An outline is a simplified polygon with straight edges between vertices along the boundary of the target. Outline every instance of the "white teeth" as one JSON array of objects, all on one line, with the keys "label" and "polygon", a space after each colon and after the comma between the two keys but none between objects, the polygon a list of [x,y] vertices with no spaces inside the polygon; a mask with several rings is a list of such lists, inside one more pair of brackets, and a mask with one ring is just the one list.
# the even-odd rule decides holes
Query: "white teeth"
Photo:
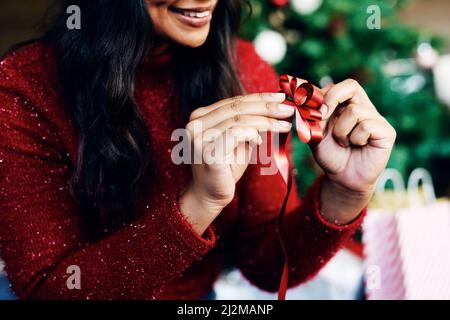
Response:
[{"label": "white teeth", "polygon": [[182,13],[186,16],[197,18],[202,18],[206,17],[210,15],[210,11],[209,10],[207,11],[201,12],[189,11],[185,11]]}]

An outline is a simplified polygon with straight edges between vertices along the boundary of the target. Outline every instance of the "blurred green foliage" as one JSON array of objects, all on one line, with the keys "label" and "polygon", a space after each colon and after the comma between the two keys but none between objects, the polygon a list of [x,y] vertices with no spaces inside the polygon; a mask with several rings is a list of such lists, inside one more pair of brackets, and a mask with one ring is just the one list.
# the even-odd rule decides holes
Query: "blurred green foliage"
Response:
[{"label": "blurred green foliage", "polygon": [[[418,45],[423,42],[428,42],[438,50],[444,45],[441,39],[402,24],[398,20],[398,12],[410,2],[405,0],[323,0],[320,8],[310,14],[298,14],[290,4],[279,8],[269,0],[252,0],[252,15],[245,14],[241,36],[252,41],[261,31],[269,29],[280,33],[286,38],[288,49],[284,60],[275,66],[279,73],[287,73],[308,79],[316,84],[325,77],[331,77],[335,83],[348,78],[354,78],[362,84],[375,105],[397,130],[397,142],[388,166],[400,170],[405,178],[415,167],[424,167],[432,173],[438,195],[449,195],[450,187],[450,113],[447,107],[438,102],[434,92],[434,86],[431,71],[420,68],[415,62]],[[296,141],[294,145],[294,159],[302,182],[301,189],[305,188],[319,174],[313,164],[308,147]],[[366,9],[371,5],[378,5],[381,10],[381,29],[369,30],[366,23],[369,16]],[[387,65],[396,72],[386,72]]]}]

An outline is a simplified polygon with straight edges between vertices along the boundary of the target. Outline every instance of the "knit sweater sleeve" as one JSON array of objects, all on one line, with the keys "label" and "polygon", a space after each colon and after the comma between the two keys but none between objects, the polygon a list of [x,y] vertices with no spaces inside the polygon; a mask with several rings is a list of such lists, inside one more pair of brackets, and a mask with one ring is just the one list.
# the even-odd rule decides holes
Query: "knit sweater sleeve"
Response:
[{"label": "knit sweater sleeve", "polygon": [[[248,280],[259,287],[268,291],[276,291],[279,285],[284,261],[281,248],[276,233],[279,211],[287,189],[285,182],[279,172],[274,174],[262,174],[262,169],[267,166],[259,163],[249,166],[240,184],[239,217],[236,247],[237,265]],[[294,286],[306,281],[314,276],[334,255],[344,244],[361,224],[365,213],[364,211],[355,221],[347,225],[339,226],[329,222],[321,215],[319,204],[319,197],[323,177],[320,177],[309,189],[303,199],[298,198],[297,188],[294,184],[288,204],[282,232],[288,255],[289,267],[289,287]],[[250,43],[240,43],[241,77],[249,92],[264,92],[277,91],[278,77],[272,67],[258,57]],[[301,169],[299,175],[301,180]]]},{"label": "knit sweater sleeve", "polygon": [[[6,270],[15,293],[19,298],[46,299],[155,299],[165,284],[181,276],[184,270],[201,258],[215,245],[215,236],[210,228],[203,237],[198,236],[181,214],[175,196],[167,191],[153,201],[141,218],[127,225],[120,230],[96,242],[91,242],[87,239],[85,229],[81,220],[82,213],[70,194],[68,186],[70,175],[66,150],[63,137],[57,128],[67,127],[67,123],[57,123],[55,110],[60,109],[47,83],[36,83],[32,81],[7,59],[0,62],[0,255],[5,262]],[[79,270],[81,289],[66,284],[77,284],[77,275],[74,271]]]}]

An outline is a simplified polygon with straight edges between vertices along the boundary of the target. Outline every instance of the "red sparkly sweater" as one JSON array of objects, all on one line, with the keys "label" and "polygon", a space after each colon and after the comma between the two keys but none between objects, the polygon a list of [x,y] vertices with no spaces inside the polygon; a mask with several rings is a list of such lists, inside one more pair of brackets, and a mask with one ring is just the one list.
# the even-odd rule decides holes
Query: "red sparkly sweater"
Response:
[{"label": "red sparkly sweater", "polygon": [[[176,198],[191,178],[189,165],[175,165],[171,160],[171,134],[176,127],[171,113],[178,107],[170,97],[172,81],[166,63],[149,61],[141,66],[136,76],[136,99],[149,128],[158,164],[164,177],[156,186],[156,192],[142,200],[140,217],[117,230],[92,241],[87,235],[82,211],[71,196],[68,186],[70,171],[76,161],[78,140],[77,133],[64,110],[64,101],[58,89],[54,56],[50,47],[38,42],[6,56],[0,63],[0,254],[15,293],[19,298],[44,299],[197,299],[210,291],[221,270],[225,248],[231,248],[234,264],[250,282],[265,290],[274,291],[278,288],[283,260],[275,231],[279,211],[286,187],[280,174],[268,176],[260,174],[260,164],[250,165],[239,185],[235,198],[201,238],[183,217]],[[312,278],[328,261],[359,226],[363,215],[351,224],[340,227],[327,222],[320,214],[318,203],[321,178],[310,188],[302,202],[292,193],[283,231],[290,262],[290,286],[295,286]],[[273,69],[259,58],[250,42],[239,41],[237,48],[237,67],[240,78],[248,93],[277,91],[277,76]],[[67,279],[72,273],[68,266],[79,266],[81,273],[81,289],[68,290]]]}]

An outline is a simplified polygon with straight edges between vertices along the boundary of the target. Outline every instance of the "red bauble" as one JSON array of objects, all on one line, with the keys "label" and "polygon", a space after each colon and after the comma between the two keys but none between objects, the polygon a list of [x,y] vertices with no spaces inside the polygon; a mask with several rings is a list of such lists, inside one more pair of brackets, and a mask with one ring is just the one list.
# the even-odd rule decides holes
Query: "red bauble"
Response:
[{"label": "red bauble", "polygon": [[288,4],[289,0],[271,0],[274,5],[282,7],[280,6],[284,6]]}]

